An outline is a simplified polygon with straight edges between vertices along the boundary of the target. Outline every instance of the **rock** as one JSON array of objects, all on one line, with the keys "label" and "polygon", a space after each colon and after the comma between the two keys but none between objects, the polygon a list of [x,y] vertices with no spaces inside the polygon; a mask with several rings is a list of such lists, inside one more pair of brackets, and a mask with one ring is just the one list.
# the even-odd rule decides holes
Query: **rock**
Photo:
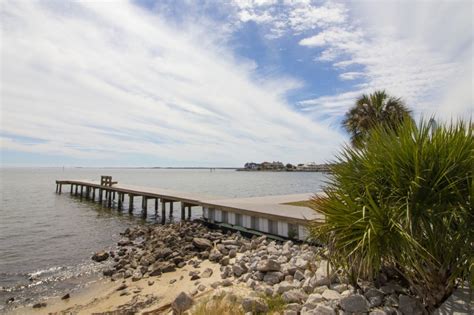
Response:
[{"label": "rock", "polygon": [[175,299],[171,304],[172,310],[178,314],[180,314],[192,307],[193,302],[193,298],[185,292],[181,292]]},{"label": "rock", "polygon": [[224,279],[221,283],[222,286],[224,287],[228,287],[233,285],[232,281],[229,279]]},{"label": "rock", "polygon": [[221,260],[223,256],[217,249],[212,249],[209,255],[209,260],[213,262],[217,262]]},{"label": "rock", "polygon": [[284,310],[283,315],[298,315],[298,312],[293,310]]},{"label": "rock", "polygon": [[370,308],[380,306],[383,302],[383,297],[379,296],[376,296],[368,298],[369,304]]},{"label": "rock", "polygon": [[130,294],[127,290],[123,290],[125,291],[120,292],[119,296],[123,296],[130,295]]},{"label": "rock", "polygon": [[201,283],[198,287],[198,290],[202,292],[203,291],[206,289],[206,286],[202,284]]},{"label": "rock", "polygon": [[302,306],[300,304],[296,303],[290,303],[285,306],[286,311],[287,310],[291,310],[297,312],[299,312],[301,310]]},{"label": "rock", "polygon": [[167,248],[161,248],[155,251],[155,255],[156,259],[163,258],[165,258],[171,255],[174,252],[171,249]]},{"label": "rock", "polygon": [[289,291],[293,289],[295,289],[295,287],[293,284],[286,281],[284,281],[280,283],[275,285],[275,289],[274,291],[278,294],[282,294],[285,292]]},{"label": "rock", "polygon": [[40,308],[48,306],[46,305],[48,304],[44,302],[40,302],[35,304],[31,307],[36,308]]},{"label": "rock", "polygon": [[115,272],[115,270],[113,269],[107,269],[103,271],[103,275],[109,277],[111,277]]},{"label": "rock", "polygon": [[278,283],[283,279],[284,275],[280,272],[270,272],[266,274],[265,274],[263,278],[263,281],[268,284],[273,285]]},{"label": "rock", "polygon": [[343,310],[347,312],[354,313],[359,313],[368,312],[369,310],[369,304],[366,298],[362,295],[356,294],[357,295],[353,295],[346,297],[342,298],[340,301],[340,305]]},{"label": "rock", "polygon": [[133,272],[132,279],[130,279],[134,282],[139,281],[143,276],[141,272],[135,272],[134,274]]},{"label": "rock", "polygon": [[420,314],[420,315],[424,313],[424,308],[422,304],[416,299],[403,294],[399,296],[399,311],[400,311],[405,315],[411,314],[416,315]]},{"label": "rock", "polygon": [[11,297],[6,300],[6,304],[10,304],[14,302],[15,300],[15,298],[13,297]]},{"label": "rock", "polygon": [[126,289],[127,287],[127,285],[125,284],[121,284],[116,290],[116,291],[120,291]]},{"label": "rock", "polygon": [[337,291],[329,289],[327,289],[322,293],[322,297],[327,300],[331,300],[340,299],[341,297],[341,296]]},{"label": "rock", "polygon": [[236,277],[240,277],[243,274],[247,272],[249,270],[245,267],[246,266],[242,264],[240,265],[236,264],[232,266],[232,269],[233,273]]},{"label": "rock", "polygon": [[171,279],[169,282],[169,284],[173,284],[178,280],[174,279]]},{"label": "rock", "polygon": [[267,259],[259,261],[256,267],[257,270],[263,272],[275,271],[279,271],[280,269],[280,264],[274,260],[270,259]]},{"label": "rock", "polygon": [[233,249],[229,251],[229,258],[235,258],[237,253],[238,252],[234,249]]},{"label": "rock", "polygon": [[336,313],[335,311],[332,307],[320,304],[320,305],[317,306],[314,311],[314,314],[323,315],[336,315]]},{"label": "rock", "polygon": [[370,311],[369,315],[389,315],[392,314],[385,311],[386,310],[379,309],[375,309],[371,311]]},{"label": "rock", "polygon": [[258,314],[259,313],[264,313],[268,312],[268,305],[263,301],[264,300],[259,298],[247,297],[242,300],[242,308],[243,308],[245,312],[250,312]]},{"label": "rock", "polygon": [[208,239],[200,238],[193,238],[193,240],[192,242],[194,246],[200,250],[204,250],[212,248],[213,245],[212,244]]},{"label": "rock", "polygon": [[61,300],[65,300],[70,298],[70,294],[68,293],[64,295],[61,297]]},{"label": "rock", "polygon": [[208,278],[212,276],[213,272],[214,271],[210,268],[206,268],[201,274],[201,278]]},{"label": "rock", "polygon": [[308,303],[315,305],[323,301],[324,300],[321,294],[315,293],[309,295],[305,305]]},{"label": "rock", "polygon": [[307,261],[303,259],[298,257],[296,260],[295,265],[298,269],[303,269],[304,271],[308,265],[308,261]]},{"label": "rock", "polygon": [[201,277],[197,274],[193,274],[190,279],[192,281],[193,281],[201,279]]},{"label": "rock", "polygon": [[148,286],[152,286],[154,283],[154,281],[150,280],[148,282]]},{"label": "rock", "polygon": [[230,259],[228,256],[226,256],[222,258],[219,263],[221,264],[219,265],[225,266],[229,265]]},{"label": "rock", "polygon": [[282,299],[287,303],[300,303],[307,299],[307,295],[301,291],[296,289],[293,289],[282,294]]},{"label": "rock", "polygon": [[295,271],[293,278],[299,281],[303,281],[301,280],[305,279],[305,277],[303,273],[299,270]]},{"label": "rock", "polygon": [[99,251],[101,252],[97,252],[90,258],[93,260],[97,262],[101,262],[107,260],[109,257],[109,253],[105,251]]}]

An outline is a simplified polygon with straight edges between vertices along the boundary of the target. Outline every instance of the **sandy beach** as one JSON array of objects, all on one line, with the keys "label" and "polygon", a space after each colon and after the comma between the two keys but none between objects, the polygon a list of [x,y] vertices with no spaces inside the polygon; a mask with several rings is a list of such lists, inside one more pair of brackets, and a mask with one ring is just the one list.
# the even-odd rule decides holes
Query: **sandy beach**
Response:
[{"label": "sandy beach", "polygon": [[[209,286],[215,282],[221,280],[219,266],[221,265],[204,260],[198,269],[188,265],[173,272],[167,273],[154,277],[148,277],[134,282],[130,278],[119,281],[112,281],[108,279],[101,280],[74,294],[68,300],[63,300],[59,297],[46,300],[47,307],[37,308],[30,306],[21,307],[13,310],[11,314],[84,314],[114,312],[131,312],[157,314],[166,313],[170,310],[169,305],[180,292],[189,292],[201,285],[206,287],[204,291],[199,291],[196,297],[204,296],[213,289]],[[192,281],[189,275],[190,270],[203,272],[207,268],[213,269],[211,277]],[[118,291],[125,284],[128,288]]]}]

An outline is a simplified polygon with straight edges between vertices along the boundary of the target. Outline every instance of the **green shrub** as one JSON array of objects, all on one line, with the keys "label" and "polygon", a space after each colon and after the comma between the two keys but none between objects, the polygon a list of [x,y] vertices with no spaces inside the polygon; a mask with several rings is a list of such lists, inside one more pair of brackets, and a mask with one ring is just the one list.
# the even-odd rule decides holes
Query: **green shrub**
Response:
[{"label": "green shrub", "polygon": [[473,189],[474,147],[472,123],[459,122],[437,126],[423,121],[418,125],[407,119],[397,131],[381,127],[375,128],[363,149],[356,149],[346,146],[337,158],[338,163],[332,168],[333,174],[325,190],[327,198],[314,199],[314,207],[326,216],[325,224],[315,224],[312,228],[313,235],[327,242],[330,253],[331,264],[344,271],[355,285],[357,279],[373,280],[383,267],[390,267],[396,270],[408,281],[412,290],[422,298],[428,310],[432,310],[448,297],[459,282],[468,279],[473,270],[474,235]]}]

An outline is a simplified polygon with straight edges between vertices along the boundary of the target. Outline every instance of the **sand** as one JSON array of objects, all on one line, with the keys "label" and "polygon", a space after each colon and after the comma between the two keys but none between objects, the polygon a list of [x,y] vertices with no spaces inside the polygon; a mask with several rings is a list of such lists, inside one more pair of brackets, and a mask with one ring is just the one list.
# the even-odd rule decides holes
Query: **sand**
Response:
[{"label": "sand", "polygon": [[[102,280],[92,284],[79,292],[71,293],[71,297],[67,300],[61,300],[59,297],[46,300],[47,306],[37,309],[32,308],[31,306],[21,307],[13,310],[10,314],[87,314],[119,311],[123,312],[139,302],[147,301],[149,303],[139,310],[141,314],[149,312],[155,314],[168,313],[169,309],[163,308],[170,304],[178,294],[183,291],[188,293],[200,284],[206,285],[206,290],[197,294],[196,298],[204,296],[213,289],[209,285],[221,280],[219,267],[220,265],[206,260],[201,263],[199,268],[188,265],[173,272],[163,274],[157,277],[149,277],[133,282],[129,279],[114,281],[107,279]],[[213,272],[212,276],[208,278],[203,278],[193,281],[190,280],[189,272],[198,270],[202,272],[205,268],[211,268]],[[124,290],[117,291],[117,288],[124,283],[128,286],[127,290],[131,295],[120,295]],[[169,282],[174,279],[177,281],[172,284]],[[148,281],[153,281],[153,285],[149,285]]]}]

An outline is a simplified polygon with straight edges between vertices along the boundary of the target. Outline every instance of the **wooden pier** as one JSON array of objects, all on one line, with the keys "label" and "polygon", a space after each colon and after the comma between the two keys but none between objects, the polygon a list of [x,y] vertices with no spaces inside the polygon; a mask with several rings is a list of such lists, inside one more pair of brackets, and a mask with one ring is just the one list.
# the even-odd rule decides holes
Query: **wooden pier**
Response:
[{"label": "wooden pier", "polygon": [[[134,203],[137,199],[141,200],[141,207],[142,215],[146,218],[150,201],[154,208],[155,214],[158,218],[158,212],[161,207],[161,222],[165,224],[167,216],[173,217],[174,204],[178,203],[180,207],[180,214],[181,220],[191,219],[192,207],[202,207],[203,219],[211,223],[222,224],[250,230],[262,232],[284,237],[296,237],[300,239],[305,239],[307,235],[306,227],[309,220],[324,220],[324,216],[307,207],[293,206],[285,203],[307,200],[312,197],[314,193],[245,198],[227,198],[208,196],[201,194],[182,192],[158,188],[125,185],[112,181],[112,176],[101,176],[101,181],[77,180],[56,180],[56,193],[61,194],[64,186],[70,186],[69,194],[102,203],[109,207],[116,206],[120,212],[126,208],[131,214],[134,209]],[[128,205],[125,199],[127,197]]]}]

